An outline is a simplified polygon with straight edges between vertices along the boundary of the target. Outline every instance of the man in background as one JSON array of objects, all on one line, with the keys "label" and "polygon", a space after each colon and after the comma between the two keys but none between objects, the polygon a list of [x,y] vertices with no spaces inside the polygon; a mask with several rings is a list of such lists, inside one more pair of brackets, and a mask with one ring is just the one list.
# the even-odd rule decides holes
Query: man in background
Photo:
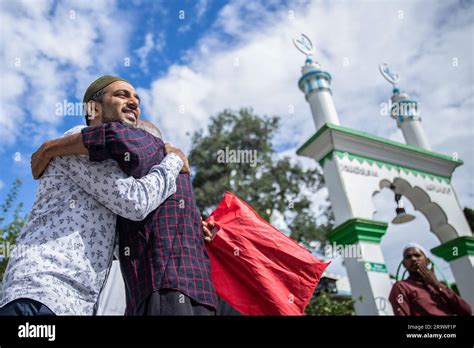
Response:
[{"label": "man in background", "polygon": [[431,261],[426,257],[427,253],[421,245],[414,243],[409,243],[403,250],[403,265],[409,273],[409,277],[405,280],[399,281],[395,283],[390,293],[389,300],[396,316],[435,316],[458,315],[472,315],[471,309],[468,303],[455,293],[437,280]]}]

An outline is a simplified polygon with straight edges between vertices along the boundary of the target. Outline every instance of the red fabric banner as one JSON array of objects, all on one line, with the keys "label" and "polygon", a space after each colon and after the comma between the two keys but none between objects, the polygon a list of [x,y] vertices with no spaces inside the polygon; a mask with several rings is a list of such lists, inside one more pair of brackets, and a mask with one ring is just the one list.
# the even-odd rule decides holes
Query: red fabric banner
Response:
[{"label": "red fabric banner", "polygon": [[322,274],[328,265],[315,257],[308,251],[264,220],[247,204],[228,191],[215,210],[206,221],[214,221],[219,230],[214,234],[211,243],[206,243],[211,262],[211,276],[218,295],[241,313],[247,315],[303,315]]}]

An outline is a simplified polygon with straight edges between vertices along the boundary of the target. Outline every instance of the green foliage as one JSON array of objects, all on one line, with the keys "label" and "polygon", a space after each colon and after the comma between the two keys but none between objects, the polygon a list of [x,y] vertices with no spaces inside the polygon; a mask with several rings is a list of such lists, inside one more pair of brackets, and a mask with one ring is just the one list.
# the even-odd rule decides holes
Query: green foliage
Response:
[{"label": "green foliage", "polygon": [[456,283],[452,283],[450,286],[451,290],[457,294],[459,297],[460,295],[460,293]]},{"label": "green foliage", "polygon": [[334,299],[327,291],[323,291],[318,294],[315,294],[304,312],[309,315],[322,316],[354,316],[355,314],[354,305],[356,301],[352,300]]},{"label": "green foliage", "polygon": [[[222,198],[226,191],[231,191],[252,206],[261,217],[269,221],[275,210],[282,215],[291,232],[292,238],[308,247],[310,242],[315,240],[324,241],[326,233],[333,223],[333,215],[329,208],[322,210],[328,224],[321,226],[316,226],[316,218],[310,204],[310,195],[314,195],[325,183],[320,169],[303,169],[301,165],[285,157],[278,156],[273,146],[272,141],[279,126],[279,117],[259,117],[246,108],[236,113],[226,109],[211,119],[207,136],[202,130],[195,133],[192,140],[192,150],[188,158],[194,174],[193,185],[198,206],[205,215],[210,214]],[[230,150],[247,150],[256,155],[257,163],[219,163],[219,154],[225,151]]]},{"label": "green foliage", "polygon": [[467,221],[470,227],[472,233],[474,230],[474,210],[469,208],[465,207],[463,211]]},{"label": "green foliage", "polygon": [[23,207],[23,203],[18,204],[13,212],[13,220],[5,225],[4,222],[7,215],[11,210],[16,200],[19,188],[21,185],[21,180],[16,179],[11,188],[4,202],[0,207],[1,216],[0,217],[0,279],[3,279],[3,275],[7,266],[9,255],[26,220],[26,216],[20,216]]}]

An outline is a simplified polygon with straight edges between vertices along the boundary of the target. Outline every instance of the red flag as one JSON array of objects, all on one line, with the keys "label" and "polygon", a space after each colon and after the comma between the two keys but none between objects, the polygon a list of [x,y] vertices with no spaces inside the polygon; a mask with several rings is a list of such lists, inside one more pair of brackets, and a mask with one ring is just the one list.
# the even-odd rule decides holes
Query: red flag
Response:
[{"label": "red flag", "polygon": [[296,242],[272,226],[258,215],[250,206],[228,191],[215,210],[206,221],[214,221],[218,229],[211,242],[207,244],[207,249],[211,262],[211,275],[217,294],[241,313],[247,315],[302,315],[310,300],[321,275],[329,264],[318,259]]}]

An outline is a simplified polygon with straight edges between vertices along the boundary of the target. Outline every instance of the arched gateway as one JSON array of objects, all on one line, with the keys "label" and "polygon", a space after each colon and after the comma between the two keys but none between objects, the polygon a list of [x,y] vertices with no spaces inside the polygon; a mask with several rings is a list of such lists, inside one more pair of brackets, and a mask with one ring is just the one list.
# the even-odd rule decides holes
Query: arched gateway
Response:
[{"label": "arched gateway", "polygon": [[312,158],[319,162],[323,170],[335,218],[335,228],[329,233],[329,241],[342,245],[356,245],[360,250],[359,257],[345,257],[345,264],[351,285],[353,300],[362,296],[362,301],[357,301],[355,307],[357,315],[377,315],[394,314],[388,302],[391,285],[380,246],[380,242],[388,226],[386,222],[372,220],[375,209],[372,196],[383,188],[390,188],[397,195],[403,196],[410,200],[414,207],[425,215],[432,231],[440,241],[440,245],[430,251],[449,263],[461,295],[474,309],[474,240],[451,183],[452,174],[463,162],[454,156],[449,156],[432,151],[422,127],[417,104],[395,86],[399,77],[384,64],[379,67],[383,76],[394,85],[390,113],[403,133],[406,144],[401,143],[345,127],[340,126],[330,87],[331,75],[312,59],[313,47],[309,39],[304,35],[294,42],[296,47],[307,56],[298,85],[310,105],[317,131],[296,153]]}]

